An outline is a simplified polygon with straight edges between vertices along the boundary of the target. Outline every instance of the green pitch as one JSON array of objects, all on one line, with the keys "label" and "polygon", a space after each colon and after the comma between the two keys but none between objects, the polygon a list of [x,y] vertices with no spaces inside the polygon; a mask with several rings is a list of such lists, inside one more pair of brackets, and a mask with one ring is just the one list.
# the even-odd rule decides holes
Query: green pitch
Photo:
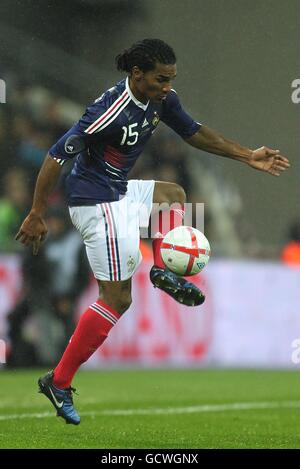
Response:
[{"label": "green pitch", "polygon": [[0,448],[300,448],[300,374],[296,371],[270,371],[166,370],[136,370],[79,372],[73,384],[78,390],[79,396],[75,396],[75,405],[83,420],[79,426],[66,425],[62,419],[55,417],[55,411],[45,396],[37,393],[37,380],[41,371],[0,371]]}]

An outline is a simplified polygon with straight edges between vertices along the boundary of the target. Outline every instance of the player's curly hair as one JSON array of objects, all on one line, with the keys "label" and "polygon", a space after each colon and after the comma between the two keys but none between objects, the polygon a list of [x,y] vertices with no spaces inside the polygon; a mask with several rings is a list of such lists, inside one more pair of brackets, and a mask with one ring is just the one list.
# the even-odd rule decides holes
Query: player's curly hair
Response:
[{"label": "player's curly hair", "polygon": [[135,43],[128,49],[125,49],[122,53],[118,54],[115,59],[116,65],[118,70],[130,73],[133,67],[137,66],[144,72],[154,69],[156,62],[166,64],[176,64],[176,57],[174,51],[170,46],[160,39],[145,39]]}]

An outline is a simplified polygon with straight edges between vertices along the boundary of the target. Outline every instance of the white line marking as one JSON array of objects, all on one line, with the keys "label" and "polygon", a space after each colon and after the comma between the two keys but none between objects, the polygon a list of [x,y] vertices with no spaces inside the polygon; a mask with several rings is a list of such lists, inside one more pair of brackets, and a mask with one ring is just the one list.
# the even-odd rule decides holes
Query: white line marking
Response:
[{"label": "white line marking", "polygon": [[183,407],[167,408],[140,409],[122,410],[112,410],[102,411],[101,415],[139,415],[162,415],[175,414],[196,413],[219,412],[225,411],[270,409],[277,408],[300,408],[300,401],[288,401],[284,402],[253,402],[222,404],[213,404],[194,406]]},{"label": "white line marking", "polygon": [[[282,402],[251,402],[222,404],[213,404],[194,406],[183,407],[165,408],[131,409],[127,409],[95,411],[87,411],[79,412],[81,416],[88,416],[92,417],[101,416],[120,416],[143,415],[162,415],[179,414],[202,413],[214,412],[235,411],[254,410],[267,409],[300,408],[300,401],[284,401]],[[43,412],[41,413],[32,413],[16,414],[0,415],[0,421],[20,419],[35,418],[39,419],[44,418],[53,417],[53,412]]]},{"label": "white line marking", "polygon": [[0,421],[9,420],[21,419],[32,418],[42,418],[49,417],[53,416],[53,411],[52,413],[48,412],[43,412],[45,413],[32,413],[22,414],[0,415]]}]

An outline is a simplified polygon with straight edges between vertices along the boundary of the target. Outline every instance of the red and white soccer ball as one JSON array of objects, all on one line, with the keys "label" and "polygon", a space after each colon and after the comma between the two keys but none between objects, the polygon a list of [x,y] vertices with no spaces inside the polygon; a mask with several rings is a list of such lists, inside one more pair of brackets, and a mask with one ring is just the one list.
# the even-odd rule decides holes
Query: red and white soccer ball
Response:
[{"label": "red and white soccer ball", "polygon": [[177,274],[183,276],[192,276],[202,271],[209,261],[210,255],[210,245],[204,234],[195,228],[188,226],[181,226],[175,228],[167,233],[162,242],[160,248],[163,261],[167,268]]}]

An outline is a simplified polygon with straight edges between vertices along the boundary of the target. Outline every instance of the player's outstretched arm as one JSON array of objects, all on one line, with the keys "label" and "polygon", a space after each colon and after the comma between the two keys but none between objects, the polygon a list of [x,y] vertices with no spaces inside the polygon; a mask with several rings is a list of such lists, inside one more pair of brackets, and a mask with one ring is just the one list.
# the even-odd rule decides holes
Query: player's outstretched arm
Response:
[{"label": "player's outstretched arm", "polygon": [[264,146],[255,150],[251,150],[233,141],[227,139],[214,130],[206,126],[202,125],[200,129],[185,141],[192,146],[205,151],[222,156],[230,158],[246,163],[253,168],[259,170],[267,172],[274,176],[278,176],[290,166],[289,160],[285,157],[281,155],[279,150],[274,150]]},{"label": "player's outstretched arm", "polygon": [[43,217],[47,208],[48,198],[54,187],[59,177],[62,167],[51,157],[47,155],[44,161],[38,176],[35,188],[33,202],[30,212],[23,222],[15,238],[17,240],[26,246],[33,245],[33,253],[35,256],[38,252],[40,245],[46,237],[47,233],[47,227]]}]

